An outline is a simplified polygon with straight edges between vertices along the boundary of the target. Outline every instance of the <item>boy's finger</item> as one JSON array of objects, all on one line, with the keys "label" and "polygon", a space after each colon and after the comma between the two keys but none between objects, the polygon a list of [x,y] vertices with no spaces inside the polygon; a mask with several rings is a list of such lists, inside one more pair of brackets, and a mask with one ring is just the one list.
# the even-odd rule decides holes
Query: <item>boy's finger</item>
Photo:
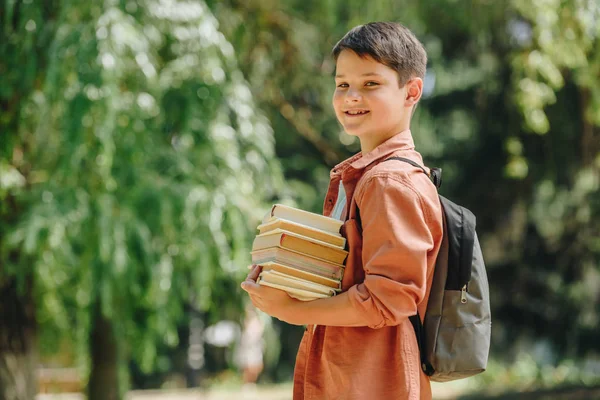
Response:
[{"label": "boy's finger", "polygon": [[256,281],[262,269],[262,267],[257,265],[253,265],[253,269],[251,271],[248,275],[246,279],[247,280],[251,280]]},{"label": "boy's finger", "polygon": [[241,283],[241,288],[247,292],[251,294],[253,294],[257,292],[257,291],[260,287],[259,283],[258,285],[254,280],[247,279]]}]

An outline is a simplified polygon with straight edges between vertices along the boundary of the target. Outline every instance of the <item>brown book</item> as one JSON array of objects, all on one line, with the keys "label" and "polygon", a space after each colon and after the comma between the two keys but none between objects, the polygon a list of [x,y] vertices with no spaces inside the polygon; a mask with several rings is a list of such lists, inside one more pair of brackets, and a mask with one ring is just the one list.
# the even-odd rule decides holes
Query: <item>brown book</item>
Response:
[{"label": "brown book", "polygon": [[333,263],[290,250],[279,247],[266,248],[268,249],[252,251],[251,254],[253,264],[260,265],[271,262],[282,264],[304,271],[312,273],[327,278],[341,280],[343,276],[344,265]]},{"label": "brown book", "polygon": [[264,224],[271,221],[275,218],[279,218],[298,223],[329,232],[335,234],[339,234],[343,221],[321,215],[281,204],[275,204],[265,216],[261,222]]},{"label": "brown book", "polygon": [[320,258],[335,263],[342,264],[347,256],[348,252],[330,244],[297,234],[285,231],[277,230],[256,236],[253,245],[252,250],[259,250],[272,247],[279,247],[293,250],[311,256]]},{"label": "brown book", "polygon": [[339,234],[333,234],[329,232],[302,224],[279,218],[275,218],[268,222],[260,225],[257,228],[261,234],[277,230],[278,229],[283,230],[301,235],[325,242],[342,249],[345,247],[346,239]]},{"label": "brown book", "polygon": [[328,278],[300,269],[289,266],[282,263],[270,262],[265,262],[267,263],[258,264],[262,266],[262,271],[274,271],[292,277],[329,287],[337,291],[341,291],[341,284],[340,280]]}]

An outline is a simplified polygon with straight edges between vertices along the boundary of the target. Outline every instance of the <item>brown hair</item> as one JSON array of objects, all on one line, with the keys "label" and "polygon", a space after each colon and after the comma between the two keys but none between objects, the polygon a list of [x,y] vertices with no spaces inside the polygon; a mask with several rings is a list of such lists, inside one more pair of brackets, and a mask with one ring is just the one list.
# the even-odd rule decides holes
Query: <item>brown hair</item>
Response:
[{"label": "brown hair", "polygon": [[424,78],[426,69],[427,59],[426,52],[422,44],[409,29],[399,23],[387,22],[373,22],[357,26],[349,31],[333,48],[332,53],[335,61],[343,50],[351,50],[361,57],[370,56],[376,61],[393,69],[398,73],[400,87],[413,77]]}]

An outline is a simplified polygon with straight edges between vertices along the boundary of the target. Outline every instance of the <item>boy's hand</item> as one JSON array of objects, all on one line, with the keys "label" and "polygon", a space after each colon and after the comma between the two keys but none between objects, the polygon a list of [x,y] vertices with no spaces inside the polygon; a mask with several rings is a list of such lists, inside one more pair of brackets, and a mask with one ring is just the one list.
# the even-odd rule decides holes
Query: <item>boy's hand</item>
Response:
[{"label": "boy's hand", "polygon": [[290,297],[285,291],[259,285],[256,281],[262,269],[263,268],[255,264],[244,282],[240,285],[250,296],[252,302],[255,307],[272,316],[287,323],[287,317],[293,313],[293,307],[300,301]]}]

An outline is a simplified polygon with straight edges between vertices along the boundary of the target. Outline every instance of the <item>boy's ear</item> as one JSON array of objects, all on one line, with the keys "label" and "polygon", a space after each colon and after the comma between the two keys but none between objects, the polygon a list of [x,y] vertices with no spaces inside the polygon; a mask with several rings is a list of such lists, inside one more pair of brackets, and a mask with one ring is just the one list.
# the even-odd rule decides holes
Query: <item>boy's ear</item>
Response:
[{"label": "boy's ear", "polygon": [[406,89],[405,106],[408,107],[416,105],[420,99],[422,95],[423,85],[423,79],[416,77],[410,79],[406,84]]}]

